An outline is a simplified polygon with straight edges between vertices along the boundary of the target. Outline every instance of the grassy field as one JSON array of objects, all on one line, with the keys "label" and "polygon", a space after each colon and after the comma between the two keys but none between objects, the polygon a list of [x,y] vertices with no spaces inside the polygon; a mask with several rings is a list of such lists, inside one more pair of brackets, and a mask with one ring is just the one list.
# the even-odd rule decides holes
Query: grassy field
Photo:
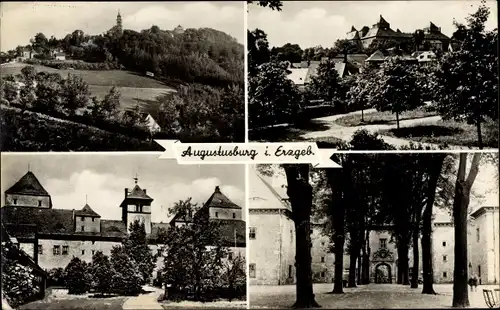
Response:
[{"label": "grassy field", "polygon": [[19,307],[20,310],[28,310],[49,309],[72,310],[122,310],[122,306],[126,299],[125,297],[96,298],[77,298],[58,299],[54,299],[49,301],[38,301],[29,303],[25,305]]},{"label": "grassy field", "polygon": [[[452,121],[440,121],[433,125],[418,125],[406,127],[398,129],[381,130],[377,134],[401,138],[405,138],[412,141],[426,143],[445,144],[470,147],[478,147],[478,140],[476,126]],[[483,147],[488,148],[498,148],[498,124],[493,121],[482,124],[482,129]]]},{"label": "grassy field", "polygon": [[[383,124],[385,125],[396,124],[396,115],[389,111],[385,112],[379,112],[364,114],[364,121],[361,120],[361,114],[349,115],[336,119],[335,122],[339,125],[347,127],[352,127],[364,125],[372,125]],[[419,108],[414,110],[401,113],[400,117],[400,121],[405,120],[421,118],[438,115],[434,112],[428,112],[423,108]]]},{"label": "grassy field", "polygon": [[222,309],[228,308],[233,309],[247,309],[247,302],[245,301],[235,300],[231,302],[224,300],[218,300],[220,301],[206,302],[199,302],[189,301],[173,302],[169,301],[161,302],[161,306],[165,309],[183,309],[181,308],[190,309],[205,309],[209,308]]},{"label": "grassy field", "polygon": [[[169,93],[173,91],[173,89],[167,88],[148,88],[126,87],[117,87],[121,95],[120,98],[121,98],[120,103],[123,109],[127,109],[133,107],[138,104],[141,106],[147,106],[155,100],[158,96]],[[89,88],[93,96],[95,96],[100,99],[103,99],[106,94],[107,94],[112,87],[113,86],[90,85]]]}]

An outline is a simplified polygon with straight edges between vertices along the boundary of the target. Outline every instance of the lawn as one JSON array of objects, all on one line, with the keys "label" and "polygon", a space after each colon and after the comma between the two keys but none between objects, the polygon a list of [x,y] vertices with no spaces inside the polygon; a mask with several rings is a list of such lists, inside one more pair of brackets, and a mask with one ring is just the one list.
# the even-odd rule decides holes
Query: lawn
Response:
[{"label": "lawn", "polygon": [[[33,65],[33,66],[37,72],[55,72],[60,73],[62,77],[66,77],[69,74],[78,75],[89,85],[112,87],[111,86],[123,87],[146,88],[162,88],[171,89],[170,87],[159,81],[133,72],[122,70],[60,70],[40,65]],[[29,65],[22,63],[13,63],[1,67],[1,76],[10,74],[15,75],[20,73],[22,68]]]},{"label": "lawn", "polygon": [[[384,112],[375,112],[364,114],[364,121],[361,120],[361,114],[355,114],[349,115],[336,119],[335,122],[339,125],[347,127],[352,127],[364,125],[385,125],[396,124],[396,115],[389,111]],[[424,108],[420,108],[410,111],[404,112],[400,114],[400,121],[412,119],[416,119],[439,115],[435,112],[429,112]]]},{"label": "lawn", "polygon": [[[121,95],[120,98],[120,104],[123,109],[128,109],[133,107],[138,104],[142,107],[143,106],[148,106],[155,101],[158,96],[172,92],[175,90],[168,88],[150,88],[128,87],[117,87]],[[112,87],[113,86],[90,85],[89,88],[93,96],[95,96],[102,100]]]},{"label": "lawn", "polygon": [[249,141],[256,142],[294,142],[305,141],[305,139],[300,136],[309,132],[319,131],[323,131],[328,129],[329,127],[326,123],[320,120],[311,119],[313,120],[304,120],[303,122],[294,124],[278,125],[250,130],[249,131]]},{"label": "lawn", "polygon": [[90,297],[85,298],[81,298],[75,297],[76,298],[55,299],[44,301],[37,301],[29,303],[19,307],[20,310],[27,310],[50,309],[73,310],[122,310],[122,306],[126,299],[125,297],[94,298]]},{"label": "lawn", "polygon": [[[405,138],[416,142],[442,144],[471,147],[478,147],[478,141],[476,126],[452,121],[444,121],[440,120],[436,124],[428,125],[418,125],[400,128],[399,130],[395,128],[386,130],[379,131],[378,134],[401,138]],[[498,148],[498,122],[490,121],[482,125],[482,130],[483,146],[490,148]]]},{"label": "lawn", "polygon": [[218,300],[220,301],[206,302],[205,303],[201,302],[187,301],[175,302],[169,301],[161,302],[161,306],[165,309],[180,309],[178,308],[187,309],[202,309],[208,308],[223,309],[227,308],[236,309],[247,309],[247,301],[235,300],[230,302],[226,300]]}]

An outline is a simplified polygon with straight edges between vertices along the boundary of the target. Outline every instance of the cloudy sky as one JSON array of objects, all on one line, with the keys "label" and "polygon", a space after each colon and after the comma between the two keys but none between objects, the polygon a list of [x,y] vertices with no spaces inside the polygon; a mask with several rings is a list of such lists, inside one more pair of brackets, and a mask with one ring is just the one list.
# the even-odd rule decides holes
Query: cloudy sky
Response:
[{"label": "cloudy sky", "polygon": [[[287,43],[299,44],[302,49],[319,45],[330,48],[337,39],[343,39],[353,24],[358,30],[364,26],[370,27],[378,21],[381,14],[389,22],[393,30],[399,29],[404,32],[411,32],[428,26],[430,20],[440,28],[445,35],[451,36],[454,31],[453,17],[462,23],[468,14],[476,11],[479,1],[474,1],[323,1],[296,1],[284,2],[282,12],[273,11],[268,8],[262,8],[254,4],[249,5],[248,25],[249,29],[259,28],[266,32],[271,46],[281,46]],[[496,3],[491,1],[487,4],[492,8],[488,23],[488,27],[493,30],[496,26],[497,16]]]},{"label": "cloudy sky", "polygon": [[137,172],[139,180],[138,185],[142,188],[146,188],[148,195],[154,199],[152,206],[152,218],[154,222],[166,221],[170,218],[167,211],[177,201],[192,197],[193,202],[204,203],[212,194],[216,186],[220,186],[222,192],[235,203],[244,208],[245,194],[245,169],[243,165],[178,165],[175,160],[158,160],[159,154],[80,154],[31,154],[1,155],[1,195],[2,207],[4,203],[4,192],[22,177],[28,171],[28,166],[51,196],[54,208],[63,209],[81,209],[85,204],[85,197],[88,196],[88,203],[102,218],[119,220],[121,216],[121,210],[119,206],[124,197],[124,188],[134,188],[134,176]]},{"label": "cloudy sky", "polygon": [[170,30],[180,25],[186,28],[194,28],[209,27],[225,32],[234,37],[242,44],[245,36],[244,21],[244,1],[224,2],[164,2],[8,2],[1,2],[1,14],[0,47],[2,51],[10,50],[19,45],[26,45],[36,33],[43,32],[48,38],[52,35],[61,38],[77,29],[81,30],[88,34],[99,34],[105,32],[115,25],[117,12],[121,12],[124,28],[139,31],[155,25],[165,30]]}]

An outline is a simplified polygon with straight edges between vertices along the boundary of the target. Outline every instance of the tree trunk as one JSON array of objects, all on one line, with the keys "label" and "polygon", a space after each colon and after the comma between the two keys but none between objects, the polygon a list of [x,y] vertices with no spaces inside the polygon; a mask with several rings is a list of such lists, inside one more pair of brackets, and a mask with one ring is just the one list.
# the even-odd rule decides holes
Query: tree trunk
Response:
[{"label": "tree trunk", "polygon": [[292,208],[292,216],[295,225],[296,243],[296,259],[295,263],[296,269],[296,301],[293,308],[315,308],[320,307],[315,300],[313,292],[311,261],[311,251],[310,220],[312,205],[312,187],[309,183],[309,165],[283,165],[286,174],[288,187],[287,192]]},{"label": "tree trunk", "polygon": [[459,167],[455,187],[455,194],[453,206],[455,244],[454,249],[454,272],[453,295],[453,301],[452,306],[461,308],[469,306],[468,291],[467,285],[468,275],[467,234],[467,211],[470,200],[470,190],[479,171],[480,153],[475,153],[473,157],[469,174],[466,179],[467,153],[460,153]]},{"label": "tree trunk", "polygon": [[483,145],[481,129],[481,122],[478,120],[476,123],[477,132],[478,136],[478,145],[479,149],[483,149]]},{"label": "tree trunk", "polygon": [[355,246],[355,251],[351,248],[350,256],[348,281],[348,287],[356,287],[356,273],[357,267],[356,269],[356,264],[359,254],[359,246]]},{"label": "tree trunk", "polygon": [[361,122],[364,122],[364,110],[362,107],[361,112]]},{"label": "tree trunk", "polygon": [[409,270],[408,253],[409,251],[408,242],[401,242],[398,246],[398,284],[409,285],[409,279],[408,274]]},{"label": "tree trunk", "polygon": [[396,112],[397,129],[399,130],[400,129],[399,122],[399,112]]},{"label": "tree trunk", "polygon": [[413,229],[413,271],[413,275],[411,281],[411,288],[418,288],[419,270],[419,233],[420,215],[421,209],[417,207],[417,213],[415,217],[415,226]]},{"label": "tree trunk", "polygon": [[357,285],[362,284],[361,276],[362,274],[362,258],[361,253],[358,253],[357,262],[357,282],[359,284]]},{"label": "tree trunk", "polygon": [[443,163],[446,155],[437,155],[437,157],[431,159],[431,165],[429,168],[429,177],[426,205],[423,214],[422,241],[421,239],[422,249],[423,286],[422,294],[436,294],[433,288],[432,256],[432,219],[433,207],[435,200],[436,189],[442,168]]}]

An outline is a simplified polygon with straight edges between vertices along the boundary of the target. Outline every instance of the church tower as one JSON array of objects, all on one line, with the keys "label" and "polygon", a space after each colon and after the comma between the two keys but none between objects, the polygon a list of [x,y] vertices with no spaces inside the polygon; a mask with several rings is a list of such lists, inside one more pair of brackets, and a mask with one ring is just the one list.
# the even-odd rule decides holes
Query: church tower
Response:
[{"label": "church tower", "polygon": [[121,34],[123,31],[122,23],[122,19],[120,13],[120,12],[119,10],[117,15],[116,22],[116,27],[119,33]]},{"label": "church tower", "polygon": [[124,199],[120,206],[122,209],[122,220],[127,226],[127,231],[129,230],[131,223],[137,220],[141,223],[143,223],[145,227],[146,234],[151,234],[151,204],[153,200],[150,196],[148,196],[145,189],[141,189],[138,184],[138,178],[134,177],[135,185],[132,191],[125,187]]}]

